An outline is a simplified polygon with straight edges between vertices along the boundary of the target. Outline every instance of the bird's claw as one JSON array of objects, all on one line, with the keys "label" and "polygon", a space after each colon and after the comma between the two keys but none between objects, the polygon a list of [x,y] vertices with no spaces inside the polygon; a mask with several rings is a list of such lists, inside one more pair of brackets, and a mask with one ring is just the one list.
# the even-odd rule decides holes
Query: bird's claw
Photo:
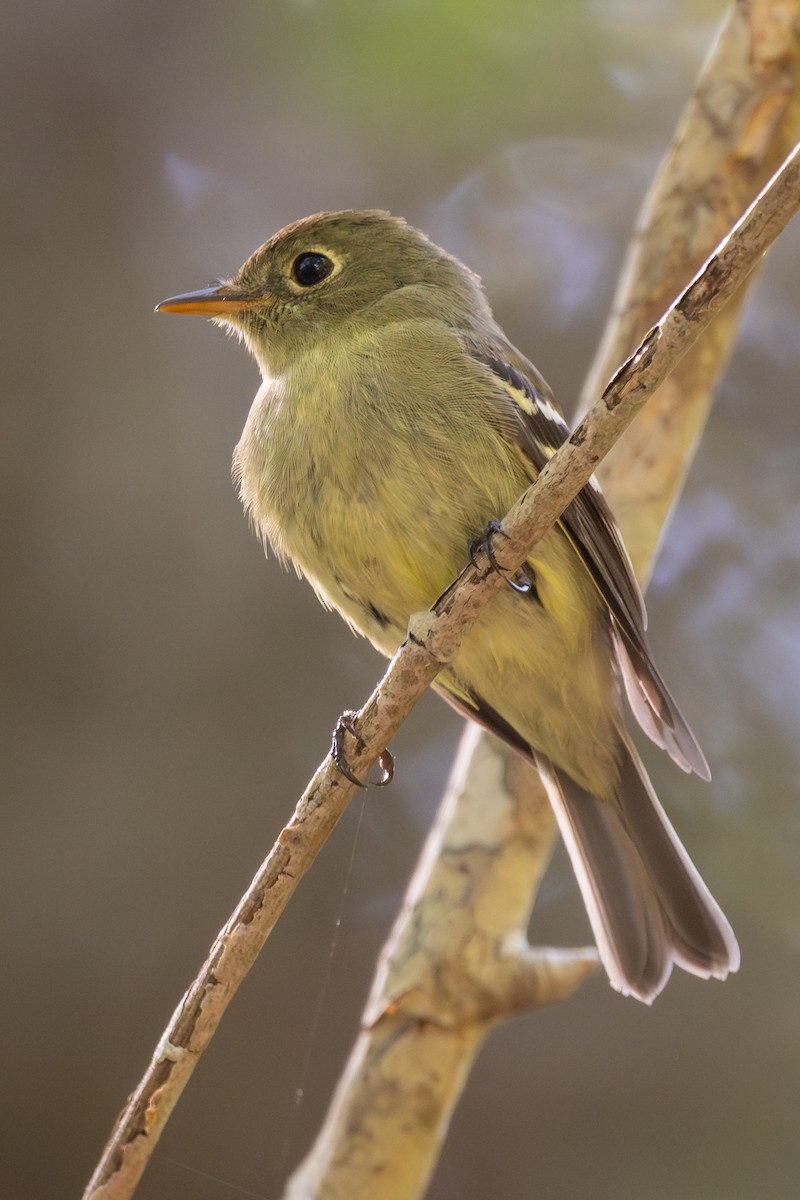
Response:
[{"label": "bird's claw", "polygon": [[377,759],[382,771],[382,777],[375,781],[362,781],[350,770],[345,757],[343,741],[345,733],[350,733],[362,747],[363,742],[355,724],[356,713],[347,710],[338,718],[334,731],[331,750],[331,758],[344,776],[357,787],[365,789],[371,786],[380,787],[387,786],[392,780],[394,772],[394,759],[387,747],[383,749]]},{"label": "bird's claw", "polygon": [[476,556],[479,552],[483,553],[488,560],[492,569],[504,578],[505,582],[517,593],[536,596],[536,585],[521,568],[512,574],[498,563],[492,544],[493,535],[507,536],[498,521],[491,520],[481,535],[471,540],[468,544],[468,554],[470,563],[477,568]]}]

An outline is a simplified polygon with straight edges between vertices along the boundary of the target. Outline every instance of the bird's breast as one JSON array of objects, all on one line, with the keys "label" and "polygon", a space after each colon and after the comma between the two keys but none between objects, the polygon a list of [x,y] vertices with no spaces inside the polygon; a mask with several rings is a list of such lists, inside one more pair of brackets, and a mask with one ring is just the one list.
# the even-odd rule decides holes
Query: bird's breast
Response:
[{"label": "bird's breast", "polygon": [[344,359],[322,354],[307,358],[285,377],[266,382],[255,399],[234,459],[244,504],[262,537],[309,578],[322,596],[361,629],[356,609],[378,610],[390,623],[405,627],[408,615],[430,605],[466,562],[467,544],[493,518],[501,516],[526,483],[493,428],[479,417],[481,400],[463,381],[454,381],[455,400],[448,406],[447,388],[414,375],[414,355],[386,354],[386,340],[378,347],[361,344]]}]

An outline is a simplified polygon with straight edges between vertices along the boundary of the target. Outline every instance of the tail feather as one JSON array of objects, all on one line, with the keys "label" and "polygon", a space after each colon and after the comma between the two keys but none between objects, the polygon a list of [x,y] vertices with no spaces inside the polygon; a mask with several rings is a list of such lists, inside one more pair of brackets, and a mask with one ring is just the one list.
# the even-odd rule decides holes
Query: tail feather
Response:
[{"label": "tail feather", "polygon": [[611,626],[616,654],[631,709],[639,725],[655,744],[664,749],[685,772],[694,772],[706,781],[712,777],[703,752],[654,663],[645,644],[638,645],[622,634],[616,626]]},{"label": "tail feather", "polygon": [[739,967],[739,950],[733,931],[684,849],[654,793],[636,751],[623,732],[620,747],[620,779],[614,799],[597,799],[542,756],[536,757],[582,892],[603,964],[615,989],[650,1003],[664,987],[674,963],[703,978],[724,978]]}]

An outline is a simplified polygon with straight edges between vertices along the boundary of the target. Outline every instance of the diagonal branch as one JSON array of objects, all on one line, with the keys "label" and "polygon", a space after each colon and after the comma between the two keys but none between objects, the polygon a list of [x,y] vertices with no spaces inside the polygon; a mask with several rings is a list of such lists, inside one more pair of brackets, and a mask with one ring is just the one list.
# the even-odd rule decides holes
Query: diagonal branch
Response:
[{"label": "diagonal branch", "polygon": [[[205,965],[177,1008],[143,1078],[119,1119],[84,1195],[85,1200],[121,1200],[131,1196],[173,1108],[227,1006],[301,879],[346,807],[353,789],[330,759],[325,758],[247,892],[215,942]],[[590,477],[598,463],[677,362],[742,283],[800,205],[800,147],[796,148],[704,267],[615,376],[599,400],[504,521],[503,557],[511,571],[523,561]],[[415,615],[407,639],[357,718],[358,735],[345,748],[352,771],[363,778],[443,665],[455,658],[461,640],[478,618],[483,607],[504,584],[497,573],[469,566],[429,613]]]}]

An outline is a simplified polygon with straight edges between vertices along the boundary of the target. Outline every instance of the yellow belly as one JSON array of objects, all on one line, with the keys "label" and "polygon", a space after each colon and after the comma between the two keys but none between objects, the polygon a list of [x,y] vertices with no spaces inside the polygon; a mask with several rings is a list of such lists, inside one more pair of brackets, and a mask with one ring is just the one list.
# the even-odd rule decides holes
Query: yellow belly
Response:
[{"label": "yellow belly", "polygon": [[[508,510],[530,481],[500,430],[453,402],[437,438],[421,434],[407,408],[387,407],[378,421],[368,408],[369,396],[355,397],[365,406],[360,413],[349,412],[340,392],[315,396],[315,410],[296,402],[289,406],[275,387],[254,405],[236,456],[243,500],[263,539],[308,578],[324,603],[334,608],[384,654],[392,655],[404,638],[410,614],[429,608],[466,564],[468,542]],[[542,751],[595,794],[608,794],[613,774],[615,687],[606,640],[607,615],[583,562],[565,535],[554,530],[538,545],[531,561],[539,601],[506,588],[494,599],[440,683],[458,697],[472,692],[498,712],[531,746]],[[387,427],[394,413],[398,427]]]}]

